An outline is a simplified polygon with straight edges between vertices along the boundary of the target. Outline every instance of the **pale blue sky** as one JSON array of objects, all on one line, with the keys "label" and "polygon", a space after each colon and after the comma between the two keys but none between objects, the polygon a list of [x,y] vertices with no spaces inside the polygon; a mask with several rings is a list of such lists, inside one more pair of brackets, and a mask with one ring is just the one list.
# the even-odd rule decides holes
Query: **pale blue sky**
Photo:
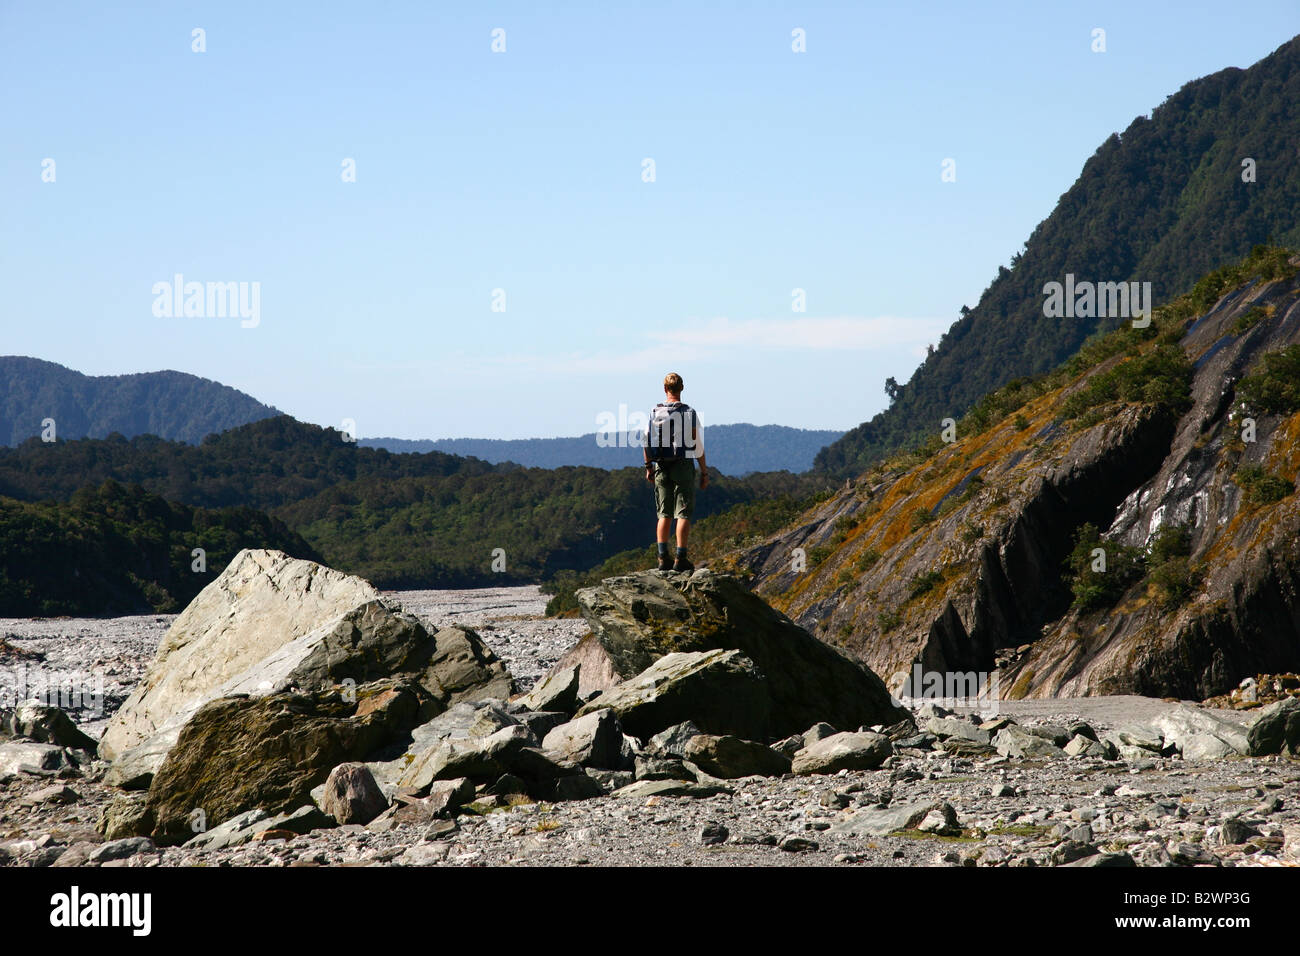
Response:
[{"label": "pale blue sky", "polygon": [[[505,438],[589,433],[601,411],[652,404],[664,371],[679,370],[703,419],[847,429],[882,408],[884,377],[907,378],[925,350],[1014,254],[1104,139],[1196,77],[1259,60],[1300,30],[1296,0],[1253,2],[1247,11],[1216,2],[827,4],[226,3],[0,3],[0,281],[5,289],[2,353],[35,355],[94,375],[174,368],[226,382],[307,421],[335,425],[350,417],[362,436]],[[260,325],[244,329],[237,318],[156,318],[152,286],[179,273],[189,281],[260,282]],[[957,182],[941,183],[941,161],[956,159]],[[206,30],[206,53],[191,52],[192,28]],[[1106,53],[1090,51],[1094,27],[1106,29]],[[806,289],[807,312],[791,311],[792,289]],[[791,52],[793,29],[806,30],[807,53]],[[341,182],[343,159],[356,159],[357,182]],[[505,28],[506,52],[492,53],[492,29]],[[56,182],[41,182],[43,159],[55,159]],[[656,182],[642,182],[642,159],[655,160]],[[493,289],[505,289],[506,312],[492,312]]]}]

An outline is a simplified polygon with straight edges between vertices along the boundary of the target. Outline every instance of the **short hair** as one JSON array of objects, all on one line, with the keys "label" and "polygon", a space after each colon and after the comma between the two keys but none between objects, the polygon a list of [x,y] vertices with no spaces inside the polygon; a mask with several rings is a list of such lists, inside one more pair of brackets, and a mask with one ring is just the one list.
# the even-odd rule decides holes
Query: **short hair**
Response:
[{"label": "short hair", "polygon": [[684,383],[682,378],[677,372],[670,372],[665,376],[664,383],[664,388],[666,392],[674,394],[680,394],[684,387]]}]

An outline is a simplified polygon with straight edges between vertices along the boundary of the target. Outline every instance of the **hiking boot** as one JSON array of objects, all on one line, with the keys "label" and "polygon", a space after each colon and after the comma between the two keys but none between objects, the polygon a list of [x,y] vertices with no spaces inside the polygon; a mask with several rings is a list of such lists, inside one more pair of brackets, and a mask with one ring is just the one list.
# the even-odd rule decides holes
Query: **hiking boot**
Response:
[{"label": "hiking boot", "polygon": [[665,554],[658,557],[658,564],[657,569],[662,572],[670,571],[674,569],[674,566],[672,558]]},{"label": "hiking boot", "polygon": [[677,557],[671,566],[671,570],[679,572],[687,572],[692,571],[696,568],[686,557]]}]

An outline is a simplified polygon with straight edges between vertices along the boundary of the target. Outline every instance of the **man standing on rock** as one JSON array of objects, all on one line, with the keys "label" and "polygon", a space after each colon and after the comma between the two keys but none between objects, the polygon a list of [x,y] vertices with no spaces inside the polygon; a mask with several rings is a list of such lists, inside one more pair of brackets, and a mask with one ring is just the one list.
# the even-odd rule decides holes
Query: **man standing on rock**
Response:
[{"label": "man standing on rock", "polygon": [[[644,443],[645,478],[655,484],[658,567],[660,571],[691,571],[695,566],[688,560],[687,547],[695,494],[695,458],[700,462],[700,490],[707,488],[709,480],[701,431],[695,410],[679,400],[685,384],[679,374],[672,372],[665,377],[663,385],[667,401],[656,405],[651,412]],[[670,525],[676,519],[676,560],[669,557]]]}]

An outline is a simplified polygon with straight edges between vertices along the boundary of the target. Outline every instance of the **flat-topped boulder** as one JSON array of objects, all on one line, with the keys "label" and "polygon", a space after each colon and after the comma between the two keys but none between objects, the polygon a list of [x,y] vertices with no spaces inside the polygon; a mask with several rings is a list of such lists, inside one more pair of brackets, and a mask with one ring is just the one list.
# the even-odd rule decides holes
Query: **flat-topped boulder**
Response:
[{"label": "flat-topped boulder", "polygon": [[642,673],[666,654],[738,649],[764,676],[771,707],[768,731],[777,738],[800,733],[821,720],[845,731],[876,724],[889,725],[906,718],[908,713],[894,704],[884,683],[871,670],[826,645],[754,594],[738,578],[700,568],[689,575],[651,571],[609,578],[576,594],[581,610],[593,633],[583,644],[583,674],[597,669],[593,654],[603,652],[603,664],[623,681]]}]

